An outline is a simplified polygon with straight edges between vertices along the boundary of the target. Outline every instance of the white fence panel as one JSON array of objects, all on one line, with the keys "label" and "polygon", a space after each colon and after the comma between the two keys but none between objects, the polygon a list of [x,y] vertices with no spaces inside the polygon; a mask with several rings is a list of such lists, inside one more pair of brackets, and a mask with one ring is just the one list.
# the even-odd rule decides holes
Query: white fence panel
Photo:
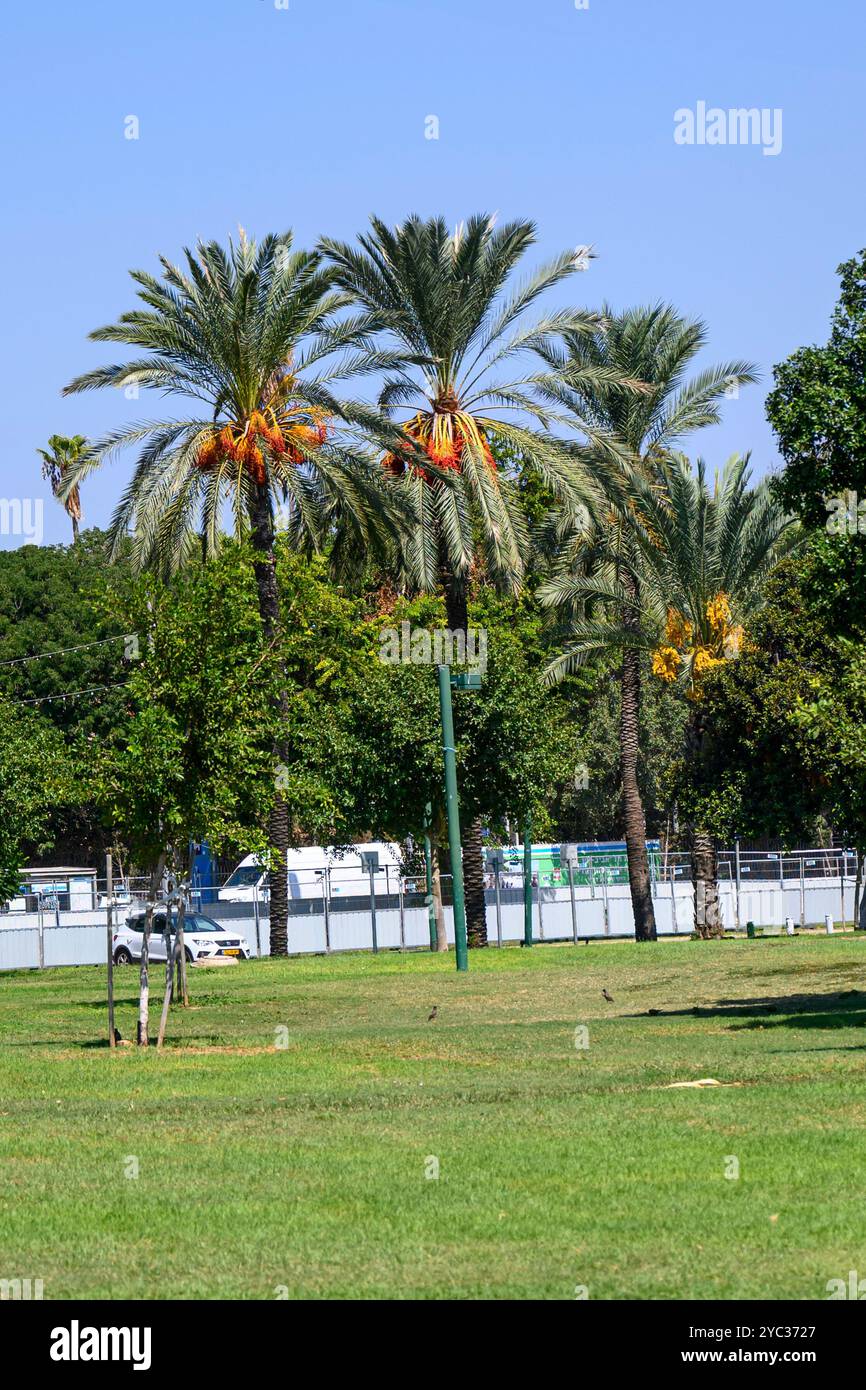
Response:
[{"label": "white fence panel", "polygon": [[51,925],[44,929],[44,957],[46,966],[64,965],[72,961],[77,964],[102,964],[106,957],[106,928],[104,920],[101,926]]},{"label": "white fence panel", "polygon": [[[720,878],[720,903],[724,927],[744,931],[749,920],[759,927],[782,926],[789,916],[798,927],[802,916],[807,926],[822,926],[828,914],[835,923],[854,920],[855,877],[800,875],[799,863],[785,858],[786,879],[743,877],[738,907],[736,883],[722,871]],[[289,953],[296,954],[371,950],[372,922],[368,905],[353,904],[350,911],[331,910],[326,920],[323,903],[320,910],[289,915],[288,929]],[[62,911],[58,927],[55,912],[46,908],[42,915],[42,962],[45,966],[103,964],[105,957],[106,910]],[[635,932],[628,884],[606,884],[600,870],[589,883],[575,885],[574,900],[578,939],[628,938]],[[428,912],[416,893],[407,893],[401,920],[396,893],[376,913],[377,943],[382,950],[429,947]],[[40,914],[13,912],[0,917],[0,970],[40,967]],[[532,924],[534,941],[569,941],[574,933],[571,892],[567,885],[533,887]],[[659,936],[686,935],[693,930],[693,889],[689,879],[658,877],[653,886],[653,900]],[[244,936],[254,954],[268,955],[271,946],[266,902],[262,904],[257,931],[253,905],[235,906],[205,904],[204,912]],[[521,941],[524,935],[524,905],[518,890],[510,883],[503,886],[499,917],[503,944]],[[498,937],[495,892],[486,893],[488,942],[495,947]],[[444,907],[448,942],[454,943],[453,908]],[[866,895],[861,906],[861,922],[866,926]],[[117,909],[117,922],[125,921],[125,909]]]},{"label": "white fence panel", "polygon": [[39,963],[39,949],[38,930],[31,928],[5,927],[0,929],[0,968],[5,970],[37,967]]}]

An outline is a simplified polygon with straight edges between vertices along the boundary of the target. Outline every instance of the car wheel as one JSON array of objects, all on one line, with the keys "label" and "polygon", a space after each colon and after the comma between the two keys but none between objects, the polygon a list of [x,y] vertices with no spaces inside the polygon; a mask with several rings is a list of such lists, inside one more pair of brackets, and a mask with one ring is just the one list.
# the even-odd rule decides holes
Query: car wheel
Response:
[{"label": "car wheel", "polygon": [[114,956],[114,961],[116,965],[129,965],[133,963],[133,959],[131,954],[127,948],[122,947],[117,949]]},{"label": "car wheel", "polygon": [[194,962],[194,958],[192,953],[188,946],[184,948],[186,962],[190,964]]}]

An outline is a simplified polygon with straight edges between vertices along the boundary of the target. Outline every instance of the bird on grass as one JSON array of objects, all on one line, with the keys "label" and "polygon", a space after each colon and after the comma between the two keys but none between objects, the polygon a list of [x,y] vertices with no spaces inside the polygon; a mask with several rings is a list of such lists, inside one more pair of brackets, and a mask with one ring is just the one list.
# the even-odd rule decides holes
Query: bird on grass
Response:
[{"label": "bird on grass", "polygon": [[614,1003],[613,997],[611,996],[606,988],[602,988],[602,995],[606,1002],[610,1003]]},{"label": "bird on grass", "polygon": [[438,1005],[434,1005],[428,1017],[428,1023],[436,1020],[438,1016]]}]

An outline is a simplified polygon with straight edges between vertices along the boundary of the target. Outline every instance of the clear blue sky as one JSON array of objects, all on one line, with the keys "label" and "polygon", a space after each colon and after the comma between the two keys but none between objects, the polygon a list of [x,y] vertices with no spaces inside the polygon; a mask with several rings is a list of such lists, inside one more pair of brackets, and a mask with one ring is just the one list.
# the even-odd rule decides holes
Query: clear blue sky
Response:
[{"label": "clear blue sky", "polygon": [[[594,0],[585,11],[565,0],[296,0],[280,11],[270,0],[42,0],[5,9],[0,97],[5,155],[2,497],[47,495],[35,450],[53,432],[97,435],[112,424],[165,410],[159,398],[132,403],[104,392],[62,401],[59,388],[73,375],[112,355],[85,335],[133,303],[127,268],[153,265],[157,250],[173,256],[198,236],[225,239],[242,223],[252,235],[293,226],[302,245],[324,232],[350,239],[373,211],[389,220],[441,211],[453,222],[475,210],[532,216],[540,226],[539,257],[577,243],[593,243],[599,258],[569,289],[579,302],[626,304],[666,299],[709,322],[711,359],[746,357],[758,362],[766,382],[726,405],[724,425],[703,435],[700,450],[713,462],[750,447],[762,472],[776,459],[762,404],[772,365],[802,343],[824,340],[836,292],[835,266],[866,244],[863,99],[866,22],[862,0]],[[783,148],[776,158],[753,146],[679,146],[673,140],[674,112],[703,100],[710,106],[783,109]],[[85,487],[86,522],[104,525],[130,471],[121,461]],[[46,541],[68,538],[66,517],[46,499]],[[440,118],[440,140],[424,139],[425,116]],[[140,120],[139,140],[124,139],[124,118]]]}]

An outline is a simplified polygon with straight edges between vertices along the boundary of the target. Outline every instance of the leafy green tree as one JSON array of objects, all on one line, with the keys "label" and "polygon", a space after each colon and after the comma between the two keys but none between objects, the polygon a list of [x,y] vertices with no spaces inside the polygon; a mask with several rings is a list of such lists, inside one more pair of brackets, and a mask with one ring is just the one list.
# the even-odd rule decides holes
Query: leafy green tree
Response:
[{"label": "leafy green tree", "polygon": [[[278,793],[286,806],[292,843],[339,837],[347,819],[340,791],[342,769],[350,754],[341,741],[346,720],[331,692],[333,676],[356,660],[359,601],[343,598],[328,581],[325,562],[302,560],[281,541],[277,545],[277,579],[283,619],[277,643],[265,641],[261,628],[255,580],[246,546],[227,544],[212,562],[193,564],[167,582],[151,575],[141,577],[123,617],[142,631],[140,660],[131,671],[125,692],[127,716],[101,750],[98,761],[106,813],[115,830],[142,864],[152,865],[168,844],[183,852],[189,839],[206,839],[217,852],[266,853],[273,802]],[[275,741],[285,750],[285,761],[274,778],[272,751]],[[287,690],[287,715],[275,698],[275,686]]]},{"label": "leafy green tree", "polygon": [[[784,583],[774,591],[760,649],[744,668],[741,682],[719,686],[720,718],[728,715],[731,703],[752,710],[744,731],[753,742],[776,737],[780,751],[778,765],[767,770],[742,762],[744,728],[732,729],[732,768],[727,774],[731,803],[746,820],[774,813],[783,834],[795,840],[820,818],[861,847],[866,843],[863,813],[862,713],[862,655],[866,633],[866,250],[840,265],[841,290],[827,345],[802,347],[774,369],[774,388],[767,400],[767,416],[775,431],[785,466],[773,481],[779,497],[813,529],[798,565],[786,567]],[[756,782],[761,785],[760,811],[747,799]],[[766,708],[750,709],[758,698],[766,702]]]},{"label": "leafy green tree", "polygon": [[[539,683],[541,619],[528,600],[515,600],[487,591],[469,609],[469,619],[486,633],[486,668],[480,691],[454,691],[453,700],[461,824],[485,824],[495,836],[529,810],[541,835],[549,826],[548,807],[556,789],[575,773],[575,726],[560,691],[545,691]],[[424,812],[428,802],[433,809],[432,836],[441,853],[446,837],[440,712],[435,665],[390,660],[388,636],[405,622],[417,640],[422,630],[441,631],[442,608],[440,599],[400,600],[392,611],[366,623],[369,652],[365,664],[355,664],[342,692],[353,763],[341,774],[341,784],[354,806],[355,824],[385,838],[420,838],[425,829]],[[486,945],[486,931],[473,924],[473,946]]]},{"label": "leafy green tree", "polygon": [[840,611],[833,586],[826,582],[840,551],[839,543],[817,530],[794,554],[783,561],[768,582],[765,602],[739,660],[708,673],[703,694],[710,728],[700,762],[693,769],[691,795],[697,812],[718,837],[778,837],[788,845],[820,839],[827,826],[861,850],[866,846],[866,767],[864,689],[865,631],[847,622],[839,629]]},{"label": "leafy green tree", "polygon": [[68,757],[81,768],[80,794],[71,800],[58,800],[50,807],[44,839],[61,861],[98,864],[110,841],[88,774],[93,752],[125,718],[124,685],[129,669],[126,620],[119,615],[120,596],[131,580],[126,565],[105,566],[105,536],[93,530],[83,532],[75,546],[27,546],[0,553],[0,696],[39,716],[43,725],[60,733]]},{"label": "leafy green tree", "polygon": [[[753,366],[740,360],[709,368],[687,381],[686,372],[707,339],[703,323],[684,319],[670,306],[632,309],[619,314],[605,304],[595,333],[565,334],[564,344],[545,342],[535,345],[549,370],[540,387],[546,400],[565,414],[578,435],[591,441],[605,436],[617,443],[629,459],[622,469],[611,452],[596,460],[591,451],[583,461],[601,501],[616,478],[621,497],[644,479],[653,479],[668,450],[683,436],[718,421],[720,401],[741,384],[755,380]],[[637,940],[654,940],[656,933],[646,846],[646,819],[638,779],[641,687],[640,636],[640,555],[626,512],[617,507],[612,514],[606,552],[611,557],[620,601],[620,624],[630,640],[622,645],[619,737],[623,819]],[[564,560],[585,569],[584,542],[585,514],[577,513],[570,537],[562,536]],[[552,668],[556,673],[568,668],[568,659]]]},{"label": "leafy green tree", "polygon": [[[821,527],[828,521],[828,502],[853,495],[851,523],[855,532],[866,533],[866,505],[857,517],[857,508],[866,498],[866,249],[840,266],[841,295],[833,315],[830,339],[824,347],[801,347],[774,370],[774,388],[767,398],[767,416],[776,433],[785,467],[774,483],[785,507],[798,513],[810,526]],[[861,567],[860,598],[866,612],[866,584],[863,580],[866,550],[861,546],[857,552]]]},{"label": "leafy green tree", "polygon": [[[622,805],[619,750],[620,686],[618,652],[588,658],[555,687],[568,709],[568,721],[577,744],[575,766],[571,776],[563,782],[549,808],[552,840],[572,842],[619,840],[622,834]],[[638,779],[649,838],[669,837],[676,822],[675,778],[679,763],[686,716],[685,702],[660,681],[652,679],[649,656],[642,652],[642,696],[640,708]]]},{"label": "leafy green tree", "polygon": [[51,814],[55,806],[75,798],[75,774],[59,733],[34,712],[0,699],[0,715],[3,721],[3,737],[0,741],[0,905],[4,905],[18,891],[21,871],[31,854],[37,855],[49,846]]},{"label": "leafy green tree", "polygon": [[[106,566],[106,539],[103,533],[93,530],[82,533],[76,546],[28,546],[0,552],[0,692],[14,700],[40,702],[37,709],[69,738],[94,732],[99,736],[119,714],[121,698],[104,689],[124,680],[125,631],[120,613],[121,596],[132,580],[123,561],[111,569]],[[104,700],[64,701],[63,694],[97,687]]]},{"label": "leafy green tree", "polygon": [[[374,551],[394,525],[379,472],[352,443],[351,426],[371,426],[372,412],[335,399],[333,384],[364,371],[387,371],[399,357],[371,349],[367,316],[337,318],[348,297],[334,288],[336,270],[323,266],[319,254],[294,250],[290,233],[256,243],[245,236],[226,250],[213,241],[186,252],[186,272],[163,258],[161,279],[143,271],[132,272],[142,306],[90,334],[93,340],[119,343],[142,351],[139,358],[86,372],[66,386],[66,394],[104,387],[143,387],[198,408],[188,418],[151,421],[109,433],[66,472],[60,493],[65,499],[87,474],[124,447],[141,446],[131,481],[115,513],[111,530],[114,555],[132,530],[132,561],[140,567],[155,561],[172,572],[198,552],[211,556],[219,549],[224,504],[232,506],[238,534],[250,536],[263,638],[268,645],[279,643],[280,609],[276,575],[275,520],[277,505],[286,502],[291,522],[315,549],[323,545],[336,513],[355,547]],[[284,955],[287,949],[287,887],[288,807],[279,785],[273,800],[270,835],[273,850],[271,952]],[[278,723],[289,715],[285,688],[275,692]],[[278,741],[271,750],[276,768],[286,765],[287,748]]]}]

